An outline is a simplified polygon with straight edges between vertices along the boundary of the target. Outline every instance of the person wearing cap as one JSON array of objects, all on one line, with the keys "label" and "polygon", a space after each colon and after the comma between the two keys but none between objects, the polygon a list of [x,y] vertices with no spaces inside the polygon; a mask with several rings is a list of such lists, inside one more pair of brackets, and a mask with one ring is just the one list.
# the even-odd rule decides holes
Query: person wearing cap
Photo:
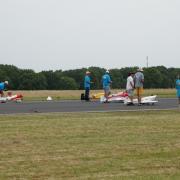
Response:
[{"label": "person wearing cap", "polygon": [[1,82],[0,85],[0,96],[3,97],[4,96],[4,92],[2,91],[7,90],[9,82],[8,84],[8,81],[4,81],[6,82]]},{"label": "person wearing cap", "polygon": [[102,78],[102,82],[104,91],[104,95],[106,99],[105,103],[109,102],[108,101],[108,97],[110,93],[110,86],[112,82],[110,77],[109,72],[107,69],[106,71]]},{"label": "person wearing cap", "polygon": [[180,79],[179,74],[176,81],[176,90],[177,92],[178,104],[180,108]]},{"label": "person wearing cap", "polygon": [[143,69],[142,68],[138,68],[137,71],[134,76],[134,82],[137,95],[138,101],[138,105],[142,105],[141,101],[142,93],[143,95],[143,90],[144,78]]},{"label": "person wearing cap", "polygon": [[85,100],[88,101],[90,100],[89,96],[90,92],[91,80],[90,76],[90,72],[88,71],[86,71],[86,74],[84,80],[85,96]]},{"label": "person wearing cap", "polygon": [[134,91],[134,81],[133,76],[134,78],[134,74],[135,73],[132,72],[128,73],[128,76],[126,86],[126,91],[128,95],[128,97],[129,97],[131,101],[128,105],[134,105],[133,101]]}]

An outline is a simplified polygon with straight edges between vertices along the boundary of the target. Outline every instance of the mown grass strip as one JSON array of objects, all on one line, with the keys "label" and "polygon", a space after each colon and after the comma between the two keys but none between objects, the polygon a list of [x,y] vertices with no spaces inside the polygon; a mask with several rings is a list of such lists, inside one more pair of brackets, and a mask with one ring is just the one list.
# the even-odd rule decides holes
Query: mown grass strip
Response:
[{"label": "mown grass strip", "polygon": [[[46,101],[47,97],[50,96],[55,100],[73,100],[80,99],[80,95],[85,91],[81,90],[63,90],[59,91],[51,90],[52,91],[44,90],[37,91],[39,90],[35,91],[13,91],[13,94],[17,94],[19,93],[23,95],[24,96],[24,100],[26,101],[37,100],[35,101],[42,100]],[[174,89],[145,89],[143,95],[145,96],[154,95],[158,95],[158,97],[164,97],[168,98],[171,97],[172,98],[176,97],[176,90]],[[91,90],[91,95],[94,94],[101,92],[103,92],[103,90]],[[124,91],[124,89],[119,89],[121,90],[115,89],[110,91],[113,93],[116,93],[122,91]]]},{"label": "mown grass strip", "polygon": [[105,113],[76,113],[48,114],[7,116],[0,116],[0,145],[1,149],[0,154],[0,179],[119,179],[123,178],[128,179],[166,179],[171,178],[175,179],[180,177],[180,111],[149,111],[147,112],[127,112]]}]

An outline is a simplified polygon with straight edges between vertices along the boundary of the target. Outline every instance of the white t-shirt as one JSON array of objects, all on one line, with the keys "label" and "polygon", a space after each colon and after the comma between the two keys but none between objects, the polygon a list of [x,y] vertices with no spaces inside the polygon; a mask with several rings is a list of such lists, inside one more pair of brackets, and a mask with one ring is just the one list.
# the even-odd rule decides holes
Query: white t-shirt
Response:
[{"label": "white t-shirt", "polygon": [[[127,79],[126,90],[130,90],[133,89],[134,85],[134,81],[132,77],[133,76],[129,76]],[[133,87],[131,85],[132,83]]]}]

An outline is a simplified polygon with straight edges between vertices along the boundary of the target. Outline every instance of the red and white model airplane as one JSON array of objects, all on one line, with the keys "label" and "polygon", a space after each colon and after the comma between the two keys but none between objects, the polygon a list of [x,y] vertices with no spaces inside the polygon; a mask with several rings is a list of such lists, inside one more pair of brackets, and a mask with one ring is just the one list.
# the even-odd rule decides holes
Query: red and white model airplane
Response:
[{"label": "red and white model airplane", "polygon": [[[128,94],[125,92],[120,92],[116,94],[112,94],[108,96],[108,102],[122,102],[122,104],[125,100],[126,99],[128,98]],[[106,101],[106,98],[103,96],[100,97],[100,102],[102,103]]]},{"label": "red and white model airplane", "polygon": [[9,91],[8,96],[4,97],[0,97],[0,101],[1,103],[5,103],[9,101],[20,102],[22,102],[23,98],[22,94],[11,95],[13,94],[10,92]]}]

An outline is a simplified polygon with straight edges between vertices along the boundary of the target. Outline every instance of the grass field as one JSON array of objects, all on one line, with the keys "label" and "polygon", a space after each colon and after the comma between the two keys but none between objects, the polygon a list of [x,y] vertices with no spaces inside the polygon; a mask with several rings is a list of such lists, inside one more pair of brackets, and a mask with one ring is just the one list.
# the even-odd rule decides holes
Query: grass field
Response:
[{"label": "grass field", "polygon": [[0,116],[0,179],[31,179],[38,180],[53,179],[88,180],[104,179],[102,180],[117,179],[180,179],[180,111],[150,111],[146,112],[129,112],[107,113],[79,113],[57,114],[16,115],[10,115]]},{"label": "grass field", "polygon": [[[72,90],[58,91],[50,90],[52,91],[42,90],[40,91],[13,91],[13,94],[19,93],[23,94],[24,98],[24,100],[46,100],[47,97],[50,96],[55,100],[73,99],[80,99],[80,94],[84,92],[83,90]],[[144,92],[144,96],[155,94],[159,96],[157,97],[175,97],[176,93],[175,89],[145,89]],[[99,92],[103,92],[103,90],[92,90],[91,93],[91,95]],[[112,93],[116,93],[124,90],[112,90]]]}]

